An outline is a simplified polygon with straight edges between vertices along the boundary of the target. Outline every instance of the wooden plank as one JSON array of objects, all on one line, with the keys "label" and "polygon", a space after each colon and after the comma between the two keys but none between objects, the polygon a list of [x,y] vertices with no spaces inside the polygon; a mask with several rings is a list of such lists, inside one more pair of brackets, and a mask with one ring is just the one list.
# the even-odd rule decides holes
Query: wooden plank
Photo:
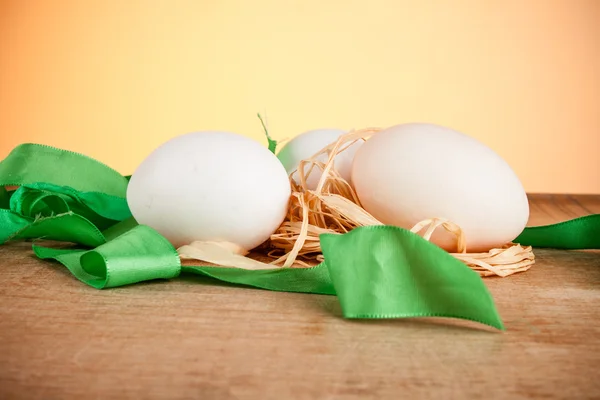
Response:
[{"label": "wooden plank", "polygon": [[530,214],[529,226],[550,224],[582,216],[596,213],[600,213],[600,195],[540,194],[529,194]]},{"label": "wooden plank", "polygon": [[[537,264],[528,272],[505,278],[485,278],[508,330],[502,333],[463,321],[428,319],[366,321],[343,320],[336,297],[283,293],[236,287],[201,278],[187,277],[167,282],[150,282],[123,288],[100,291],[82,285],[60,266],[32,258],[29,243],[15,243],[0,247],[0,399],[129,399],[301,399],[496,398],[500,399],[551,398],[578,399],[600,398],[600,382],[597,371],[600,364],[600,253],[595,251],[572,251],[536,250]],[[531,195],[531,225],[545,224],[600,211],[600,196],[539,195]]]}]

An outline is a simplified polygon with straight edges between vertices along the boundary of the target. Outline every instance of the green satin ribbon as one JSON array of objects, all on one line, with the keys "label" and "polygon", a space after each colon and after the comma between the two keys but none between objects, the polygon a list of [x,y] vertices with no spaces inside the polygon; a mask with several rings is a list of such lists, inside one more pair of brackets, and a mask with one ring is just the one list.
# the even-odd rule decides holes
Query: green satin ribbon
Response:
[{"label": "green satin ribbon", "polygon": [[53,183],[54,185],[71,187],[79,191],[88,192],[98,192],[114,196],[125,197],[128,180],[119,173],[106,165],[84,155],[65,150],[60,150],[46,145],[26,143],[18,146],[0,163],[0,179],[3,185],[24,185],[42,182]]},{"label": "green satin ribbon", "polygon": [[65,265],[74,276],[81,281],[97,289],[116,287],[156,279],[168,279],[177,277],[180,272],[179,256],[170,243],[155,231],[145,225],[137,225],[124,231],[112,240],[106,241],[92,250],[68,249],[55,249],[33,245],[34,254],[42,259],[54,259]]},{"label": "green satin ribbon", "polygon": [[522,244],[537,247],[542,247],[571,250],[592,249],[600,249],[600,214],[593,214],[550,225],[528,227],[517,237],[515,241]]},{"label": "green satin ribbon", "polygon": [[[97,289],[113,288],[156,279],[172,279],[183,273],[202,275],[225,282],[268,290],[337,295],[345,318],[396,318],[434,316],[458,318],[475,321],[500,329],[504,328],[491,296],[480,276],[443,250],[409,231],[391,226],[360,227],[344,235],[321,235],[321,246],[326,261],[312,268],[291,268],[255,271],[209,266],[181,266],[177,252],[167,240],[150,227],[138,224],[131,216],[125,198],[128,179],[101,163],[86,156],[47,146],[25,144],[16,148],[0,164],[0,186],[20,186],[14,191],[0,190],[0,242],[24,239],[49,239],[76,244],[74,248],[52,248],[33,244],[33,252],[41,259],[51,259],[62,263],[77,279]],[[597,239],[600,220],[595,216],[546,227],[526,229],[520,237],[520,243],[565,248],[599,247],[597,241],[589,241],[590,234]]]}]

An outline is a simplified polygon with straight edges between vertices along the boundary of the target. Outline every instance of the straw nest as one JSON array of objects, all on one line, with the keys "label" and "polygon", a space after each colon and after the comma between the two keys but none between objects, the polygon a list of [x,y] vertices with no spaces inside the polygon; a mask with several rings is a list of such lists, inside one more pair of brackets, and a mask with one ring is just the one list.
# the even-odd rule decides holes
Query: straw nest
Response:
[{"label": "straw nest", "polygon": [[[288,211],[283,223],[265,244],[251,253],[246,252],[232,244],[205,242],[195,242],[177,249],[182,260],[199,260],[216,265],[249,269],[272,269],[294,267],[312,267],[323,260],[318,236],[324,233],[337,234],[344,234],[357,227],[383,224],[363,209],[357,195],[351,185],[340,176],[334,167],[333,158],[357,141],[363,141],[380,130],[379,128],[369,128],[349,132],[321,150],[310,158],[301,162],[296,172],[298,183],[290,176],[292,191]],[[536,262],[531,246],[524,247],[515,243],[508,243],[501,248],[496,248],[484,253],[467,253],[465,235],[461,228],[454,223],[443,218],[433,217],[413,225],[411,231],[429,240],[436,229],[443,229],[455,235],[457,242],[457,251],[450,254],[484,277],[491,276],[504,277],[527,270]],[[321,172],[321,177],[315,190],[308,190],[307,180],[311,173]],[[326,163],[318,161],[324,155],[328,156]]]}]

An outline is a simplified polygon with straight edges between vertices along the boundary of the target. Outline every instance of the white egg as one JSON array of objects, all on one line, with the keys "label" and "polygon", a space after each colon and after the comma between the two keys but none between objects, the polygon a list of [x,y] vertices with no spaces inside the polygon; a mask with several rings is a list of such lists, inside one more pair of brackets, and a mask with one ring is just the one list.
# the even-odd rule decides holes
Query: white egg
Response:
[{"label": "white egg", "polygon": [[[361,146],[355,157],[352,169],[352,181],[358,196],[364,208],[382,223],[409,229],[422,220],[436,217],[445,218],[459,225],[465,233],[468,252],[486,251],[504,245],[515,239],[525,227],[529,216],[528,200],[522,184],[510,166],[497,154],[487,146],[473,138],[445,127],[423,123],[410,123],[393,126],[377,133]],[[448,251],[456,251],[455,238],[441,227],[433,234],[432,241]]]},{"label": "white egg", "polygon": [[214,241],[234,244],[244,251],[251,250],[266,241],[277,229],[283,221],[286,214],[291,191],[289,180],[285,170],[273,153],[256,141],[234,133],[213,131],[204,131],[181,135],[166,142],[151,153],[133,173],[127,189],[127,200],[133,216],[138,223],[150,226],[163,235],[176,247],[196,241]]},{"label": "white egg", "polygon": [[[277,155],[287,171],[288,175],[295,171],[292,177],[297,183],[300,183],[300,178],[297,170],[301,161],[308,159],[327,146],[337,141],[339,137],[348,132],[338,129],[315,129],[303,133],[295,137],[283,146]],[[362,141],[357,141],[346,149],[337,155],[334,160],[334,168],[345,180],[350,181],[351,168],[354,155],[362,143]],[[307,187],[312,190],[315,190],[322,175],[321,169],[316,166],[314,166],[307,180]],[[328,160],[329,154],[324,154],[316,158],[317,160],[324,163]],[[310,169],[310,164],[306,164],[304,170],[306,175]]]}]

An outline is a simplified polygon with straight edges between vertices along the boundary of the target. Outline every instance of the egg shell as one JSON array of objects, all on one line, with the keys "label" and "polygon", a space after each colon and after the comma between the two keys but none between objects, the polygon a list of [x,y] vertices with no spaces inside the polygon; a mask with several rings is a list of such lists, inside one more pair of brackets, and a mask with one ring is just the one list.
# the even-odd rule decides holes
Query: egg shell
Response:
[{"label": "egg shell", "polygon": [[171,139],[152,152],[139,166],[132,175],[127,192],[127,200],[133,216],[140,223],[152,227],[164,236],[176,247],[196,241],[211,241],[232,243],[244,250],[250,250],[265,242],[284,220],[291,193],[290,183],[285,170],[273,153],[256,141],[235,133],[215,131],[204,131],[185,134]]},{"label": "egg shell", "polygon": [[[494,151],[476,139],[446,127],[425,123],[408,123],[390,127],[377,133],[364,143],[355,155],[352,170],[352,182],[363,207],[382,223],[409,229],[422,220],[435,217],[445,218],[459,225],[465,233],[468,252],[486,251],[505,245],[513,240],[522,232],[529,218],[529,204],[524,188],[511,167]],[[432,242],[449,251],[456,251],[456,237],[440,227],[431,238]]]},{"label": "egg shell", "polygon": [[[300,179],[297,170],[301,161],[308,159],[327,146],[337,141],[339,137],[347,132],[340,129],[314,129],[302,133],[292,139],[282,147],[277,156],[284,166],[289,176],[293,171],[297,171],[292,176],[295,182],[300,183]],[[357,141],[335,157],[334,162],[334,168],[345,180],[350,181],[352,163],[355,153],[361,145],[363,141]],[[315,166],[311,172],[307,180],[307,185],[308,189],[315,190],[322,175],[321,169]],[[316,158],[320,162],[326,163],[330,154],[323,154]],[[309,164],[304,167],[305,175],[309,170],[311,165]]]}]

